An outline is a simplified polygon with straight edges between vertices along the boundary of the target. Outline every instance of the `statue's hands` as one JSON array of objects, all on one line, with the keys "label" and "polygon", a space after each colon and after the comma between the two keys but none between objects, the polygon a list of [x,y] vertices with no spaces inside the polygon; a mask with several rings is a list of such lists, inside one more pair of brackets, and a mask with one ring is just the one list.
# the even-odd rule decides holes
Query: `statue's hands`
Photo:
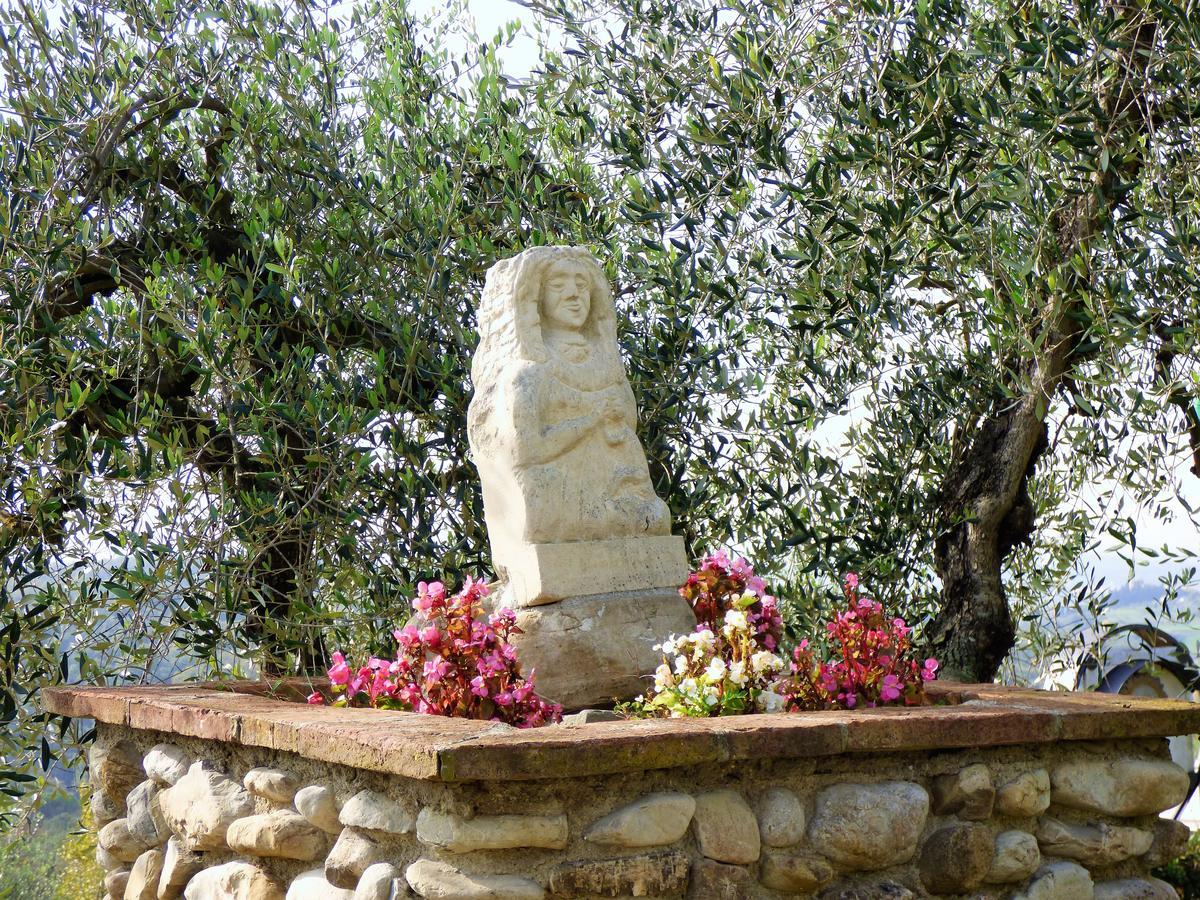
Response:
[{"label": "statue's hands", "polygon": [[614,446],[624,441],[626,430],[626,420],[625,411],[618,397],[610,395],[606,397],[600,410],[599,417],[603,430],[604,437],[607,443]]},{"label": "statue's hands", "polygon": [[605,425],[610,426],[623,424],[625,417],[623,406],[618,398],[610,394],[605,397],[600,413],[600,419]]}]

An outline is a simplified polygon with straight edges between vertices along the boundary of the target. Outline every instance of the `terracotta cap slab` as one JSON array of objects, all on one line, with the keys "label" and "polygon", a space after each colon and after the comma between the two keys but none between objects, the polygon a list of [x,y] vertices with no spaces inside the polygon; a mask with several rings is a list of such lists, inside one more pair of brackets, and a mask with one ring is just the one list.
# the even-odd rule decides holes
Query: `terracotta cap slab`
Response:
[{"label": "terracotta cap slab", "polygon": [[852,753],[908,751],[1046,743],[1058,741],[1162,737],[1200,732],[1200,704],[1096,693],[1058,693],[998,686],[933,682],[929,687],[936,706],[667,720],[625,720],[522,730],[491,723],[391,711],[310,706],[296,701],[313,688],[309,682],[285,681],[127,687],[57,687],[42,691],[47,712],[130,727],[297,753],[305,758],[424,780],[455,781],[528,780],[582,776],[743,760],[816,757]]}]

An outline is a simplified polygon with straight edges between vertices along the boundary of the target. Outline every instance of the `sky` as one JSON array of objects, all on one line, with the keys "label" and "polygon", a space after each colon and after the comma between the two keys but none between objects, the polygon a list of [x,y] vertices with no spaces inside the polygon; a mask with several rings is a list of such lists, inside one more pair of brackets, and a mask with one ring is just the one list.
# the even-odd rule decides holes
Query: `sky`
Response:
[{"label": "sky", "polygon": [[[522,22],[522,30],[510,44],[502,48],[498,54],[506,74],[514,78],[521,78],[528,75],[539,59],[538,45],[534,35],[534,16],[528,9],[511,0],[466,0],[466,5],[475,22],[476,30],[480,36],[486,38],[495,34],[511,21]],[[409,10],[420,16],[440,13],[446,9],[446,0],[409,0]]]}]

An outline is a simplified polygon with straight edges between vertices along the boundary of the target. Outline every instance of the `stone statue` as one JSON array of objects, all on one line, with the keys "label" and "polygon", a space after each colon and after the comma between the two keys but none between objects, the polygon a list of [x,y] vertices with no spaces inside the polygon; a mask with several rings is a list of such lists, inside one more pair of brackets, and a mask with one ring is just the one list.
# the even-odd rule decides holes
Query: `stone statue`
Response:
[{"label": "stone statue", "polygon": [[596,260],[585,248],[537,246],[496,264],[488,272],[478,317],[481,340],[471,365],[475,391],[468,413],[468,440],[481,477],[486,519],[494,563],[508,590],[507,601],[517,606],[553,602],[568,596],[679,585],[687,573],[681,539],[670,536],[670,511],[653,489],[643,448],[636,434],[637,406],[619,355],[612,293]]}]

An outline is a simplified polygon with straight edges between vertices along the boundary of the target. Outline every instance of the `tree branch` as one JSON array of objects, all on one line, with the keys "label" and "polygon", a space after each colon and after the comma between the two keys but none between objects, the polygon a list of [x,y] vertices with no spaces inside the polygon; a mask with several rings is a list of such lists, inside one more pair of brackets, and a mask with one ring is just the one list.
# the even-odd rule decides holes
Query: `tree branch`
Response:
[{"label": "tree branch", "polygon": [[1168,391],[1168,401],[1181,410],[1185,422],[1192,459],[1190,470],[1195,476],[1200,477],[1200,413],[1195,404],[1194,399],[1186,390],[1172,389],[1173,379],[1171,368],[1176,355],[1174,348],[1173,335],[1180,327],[1178,323],[1170,324],[1159,322],[1154,329],[1160,345],[1156,351],[1154,367],[1156,380]]}]

